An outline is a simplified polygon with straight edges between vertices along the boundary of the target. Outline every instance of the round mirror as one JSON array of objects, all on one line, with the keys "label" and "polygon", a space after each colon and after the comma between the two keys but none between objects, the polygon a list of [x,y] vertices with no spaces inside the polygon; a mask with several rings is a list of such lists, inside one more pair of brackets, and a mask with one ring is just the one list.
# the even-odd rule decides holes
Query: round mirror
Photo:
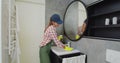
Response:
[{"label": "round mirror", "polygon": [[79,0],[75,0],[73,1],[67,6],[64,16],[63,21],[64,19],[63,30],[64,28],[64,33],[68,39],[73,40],[71,41],[76,41],[80,39],[83,35],[85,31],[87,23],[87,11],[85,6],[83,2]]}]

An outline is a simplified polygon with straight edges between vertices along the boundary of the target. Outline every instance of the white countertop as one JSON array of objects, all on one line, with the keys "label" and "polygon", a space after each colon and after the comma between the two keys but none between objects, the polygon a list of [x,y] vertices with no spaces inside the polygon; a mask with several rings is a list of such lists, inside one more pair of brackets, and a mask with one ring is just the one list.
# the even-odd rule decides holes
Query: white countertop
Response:
[{"label": "white countertop", "polygon": [[59,56],[62,55],[71,54],[81,52],[78,50],[74,49],[71,51],[65,51],[65,50],[61,48],[56,46],[52,46],[51,49],[55,54]]}]

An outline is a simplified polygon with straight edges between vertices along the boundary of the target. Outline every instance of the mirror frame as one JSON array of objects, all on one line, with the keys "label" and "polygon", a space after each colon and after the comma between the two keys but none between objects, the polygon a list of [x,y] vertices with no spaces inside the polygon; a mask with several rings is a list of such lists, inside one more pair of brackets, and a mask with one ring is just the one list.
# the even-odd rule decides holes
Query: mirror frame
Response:
[{"label": "mirror frame", "polygon": [[73,4],[75,2],[79,2],[83,4],[86,10],[87,18],[85,21],[87,20],[88,22],[88,17],[87,6],[84,4],[85,3],[80,0],[73,0],[73,1],[69,3],[65,11],[63,18],[63,26],[64,34],[68,39],[72,41],[76,41],[80,40],[83,36],[85,32],[88,25],[88,23],[86,23],[86,27],[84,32],[83,33],[80,37],[79,39],[71,39],[67,34],[65,28],[65,18],[67,11],[71,4]]}]

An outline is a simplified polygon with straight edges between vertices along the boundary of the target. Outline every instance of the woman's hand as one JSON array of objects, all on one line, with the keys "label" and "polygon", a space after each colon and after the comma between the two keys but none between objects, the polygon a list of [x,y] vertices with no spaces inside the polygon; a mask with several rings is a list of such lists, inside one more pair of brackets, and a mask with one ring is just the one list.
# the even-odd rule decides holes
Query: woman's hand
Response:
[{"label": "woman's hand", "polygon": [[63,39],[63,35],[59,35],[58,38],[58,40],[62,40]]}]

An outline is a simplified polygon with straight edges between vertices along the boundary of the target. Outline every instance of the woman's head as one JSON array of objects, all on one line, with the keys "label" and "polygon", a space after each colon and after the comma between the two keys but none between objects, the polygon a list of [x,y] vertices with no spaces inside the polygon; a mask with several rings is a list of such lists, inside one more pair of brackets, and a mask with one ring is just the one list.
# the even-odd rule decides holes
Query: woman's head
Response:
[{"label": "woman's head", "polygon": [[45,28],[44,32],[45,32],[47,28],[51,25],[55,26],[53,27],[58,27],[59,25],[63,23],[63,21],[61,20],[59,15],[57,14],[53,14],[50,18],[50,20],[49,25]]},{"label": "woman's head", "polygon": [[61,20],[59,15],[57,14],[53,14],[50,19],[50,25],[54,25],[53,26],[57,27],[64,22]]}]

